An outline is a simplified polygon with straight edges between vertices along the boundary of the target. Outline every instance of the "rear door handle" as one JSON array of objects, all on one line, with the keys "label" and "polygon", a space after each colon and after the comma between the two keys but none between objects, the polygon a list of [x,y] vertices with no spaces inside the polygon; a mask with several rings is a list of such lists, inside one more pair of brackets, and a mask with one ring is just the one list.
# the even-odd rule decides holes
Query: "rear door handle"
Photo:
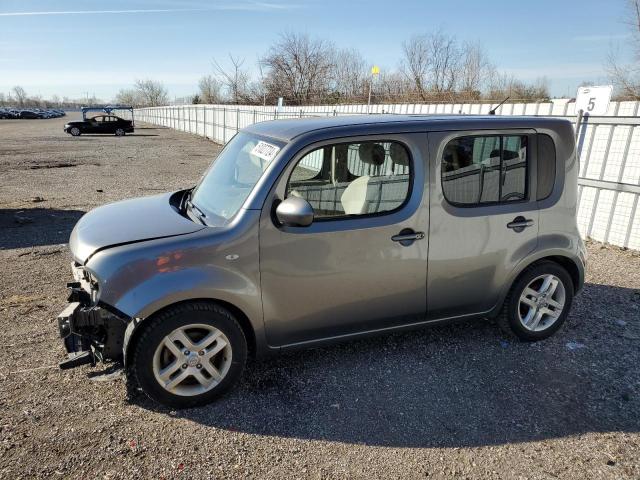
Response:
[{"label": "rear door handle", "polygon": [[533,226],[534,222],[530,219],[526,219],[522,216],[518,216],[511,222],[507,224],[507,228],[513,229],[516,232],[521,232],[528,227]]},{"label": "rear door handle", "polygon": [[395,235],[391,237],[392,241],[397,242],[404,246],[408,246],[412,244],[415,240],[421,240],[425,238],[424,232],[416,232],[411,229],[403,229],[400,233]]}]

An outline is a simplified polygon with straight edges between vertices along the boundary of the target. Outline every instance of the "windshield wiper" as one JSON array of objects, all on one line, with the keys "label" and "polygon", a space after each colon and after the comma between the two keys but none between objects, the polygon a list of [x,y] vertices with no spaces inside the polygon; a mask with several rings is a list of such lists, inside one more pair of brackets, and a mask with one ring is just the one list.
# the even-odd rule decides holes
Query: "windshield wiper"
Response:
[{"label": "windshield wiper", "polygon": [[190,193],[189,196],[186,201],[186,205],[187,211],[190,210],[194,215],[203,225],[207,225],[206,221],[204,219],[206,218],[206,214],[201,210],[192,202],[190,198]]}]

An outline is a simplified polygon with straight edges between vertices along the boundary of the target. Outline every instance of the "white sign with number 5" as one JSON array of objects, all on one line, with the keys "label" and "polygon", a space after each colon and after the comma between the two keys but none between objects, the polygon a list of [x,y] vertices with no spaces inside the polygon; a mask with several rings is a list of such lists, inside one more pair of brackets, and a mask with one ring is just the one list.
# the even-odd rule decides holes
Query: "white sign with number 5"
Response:
[{"label": "white sign with number 5", "polygon": [[596,115],[605,115],[607,112],[613,88],[610,84],[606,86],[602,86],[582,87],[578,88],[576,99],[576,115],[581,109],[583,113],[591,116]]}]

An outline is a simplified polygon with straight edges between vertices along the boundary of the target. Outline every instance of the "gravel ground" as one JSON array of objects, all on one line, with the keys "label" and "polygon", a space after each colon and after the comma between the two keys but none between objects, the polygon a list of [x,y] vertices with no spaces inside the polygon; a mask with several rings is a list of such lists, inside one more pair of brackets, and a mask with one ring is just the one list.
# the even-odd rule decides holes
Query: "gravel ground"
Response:
[{"label": "gravel ground", "polygon": [[56,331],[55,317],[65,305],[65,284],[70,278],[66,241],[73,225],[84,212],[105,202],[191,186],[220,148],[207,140],[166,129],[144,127],[124,138],[89,136],[73,138],[62,133],[63,119],[0,122],[0,327],[5,334],[0,341],[0,478],[32,477],[123,478],[139,477],[274,478],[298,477],[325,478],[640,478],[640,254],[591,243],[587,287],[577,300],[567,326],[551,339],[531,345],[510,341],[488,322],[473,322],[354,342],[328,348],[291,353],[249,365],[241,384],[229,395],[209,407],[176,412],[163,409],[140,396],[128,396],[124,381],[104,376],[104,367],[85,367],[61,373],[56,367],[64,352]]}]

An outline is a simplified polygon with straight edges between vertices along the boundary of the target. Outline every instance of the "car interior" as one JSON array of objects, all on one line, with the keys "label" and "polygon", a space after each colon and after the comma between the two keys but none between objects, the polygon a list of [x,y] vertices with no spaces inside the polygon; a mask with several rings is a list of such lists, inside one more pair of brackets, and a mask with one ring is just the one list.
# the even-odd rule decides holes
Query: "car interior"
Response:
[{"label": "car interior", "polygon": [[313,151],[302,158],[293,171],[287,187],[287,197],[294,196],[304,198],[313,207],[316,218],[372,214],[394,210],[402,205],[408,195],[411,167],[409,154],[404,146],[396,142],[363,142],[358,143],[330,145]]}]

